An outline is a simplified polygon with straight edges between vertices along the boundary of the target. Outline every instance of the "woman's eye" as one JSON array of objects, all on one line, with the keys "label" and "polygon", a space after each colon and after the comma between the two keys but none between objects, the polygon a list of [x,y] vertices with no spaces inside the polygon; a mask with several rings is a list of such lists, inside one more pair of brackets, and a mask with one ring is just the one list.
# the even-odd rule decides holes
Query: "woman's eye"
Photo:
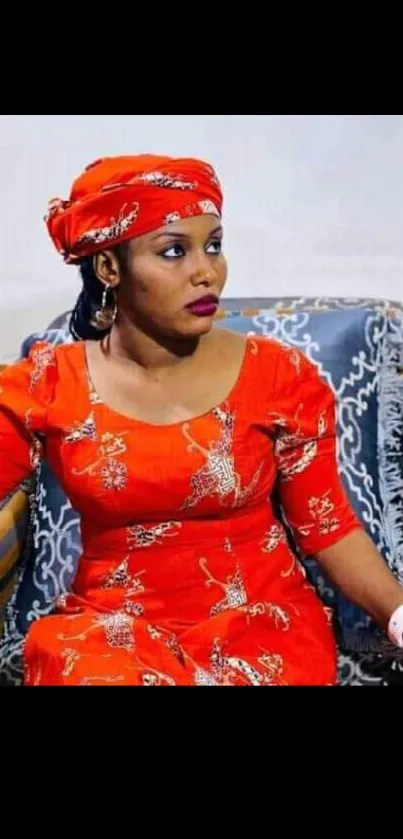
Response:
[{"label": "woman's eye", "polygon": [[[168,248],[161,252],[160,256],[161,256],[165,259],[171,260],[183,258],[186,254],[185,255],[185,250],[183,245],[179,243],[172,245]],[[213,255],[220,255],[222,248],[222,240],[213,240],[206,248],[206,253]]]},{"label": "woman's eye", "polygon": [[161,256],[167,259],[177,259],[183,257],[185,253],[183,246],[179,244],[175,244],[161,253]]},{"label": "woman's eye", "polygon": [[211,242],[208,247],[207,249],[207,253],[211,253],[215,255],[219,255],[221,253],[222,249],[222,241],[220,240],[216,240],[212,242]]}]

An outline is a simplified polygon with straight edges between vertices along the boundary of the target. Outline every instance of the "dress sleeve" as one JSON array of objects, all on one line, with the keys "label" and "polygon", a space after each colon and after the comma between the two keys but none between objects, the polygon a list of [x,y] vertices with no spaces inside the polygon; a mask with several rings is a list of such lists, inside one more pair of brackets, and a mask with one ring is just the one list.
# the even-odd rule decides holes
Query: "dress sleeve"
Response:
[{"label": "dress sleeve", "polygon": [[41,438],[46,432],[47,407],[52,398],[56,372],[55,353],[53,348],[46,344],[37,344],[32,349],[28,358],[4,369],[0,376],[0,502],[15,489],[37,467],[41,454]]},{"label": "dress sleeve", "polygon": [[298,350],[282,348],[278,360],[274,393],[274,410],[270,416],[270,426],[275,442],[275,452],[280,500],[286,519],[293,532],[296,543],[304,555],[314,555],[336,543],[351,532],[362,527],[348,500],[339,475],[337,462],[336,413],[335,398],[331,389],[320,376],[316,367]]}]

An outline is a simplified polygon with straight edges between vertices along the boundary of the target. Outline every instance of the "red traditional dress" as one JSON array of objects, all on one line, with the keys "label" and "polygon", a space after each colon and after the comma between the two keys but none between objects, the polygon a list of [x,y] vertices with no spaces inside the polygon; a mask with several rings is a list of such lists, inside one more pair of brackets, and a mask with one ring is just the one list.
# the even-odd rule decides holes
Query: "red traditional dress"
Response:
[{"label": "red traditional dress", "polygon": [[53,615],[33,622],[25,645],[25,684],[32,685],[137,685],[141,686],[206,685],[330,685],[336,683],[336,649],[328,616],[287,543],[286,533],[274,513],[271,499],[276,486],[288,521],[304,554],[315,554],[338,541],[360,525],[350,507],[338,477],[335,448],[335,408],[333,394],[304,355],[267,339],[247,339],[244,361],[237,382],[225,401],[201,416],[187,422],[157,426],[123,416],[102,403],[89,381],[84,344],[34,347],[29,358],[7,369],[0,378],[0,498],[10,492],[35,466],[43,439],[45,456],[82,519],[83,552],[72,593],[62,598]]}]

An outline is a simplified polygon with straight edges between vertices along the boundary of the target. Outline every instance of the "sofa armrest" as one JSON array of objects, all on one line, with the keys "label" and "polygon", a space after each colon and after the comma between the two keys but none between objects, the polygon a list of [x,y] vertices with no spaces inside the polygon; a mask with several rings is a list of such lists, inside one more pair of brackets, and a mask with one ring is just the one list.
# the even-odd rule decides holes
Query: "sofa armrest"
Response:
[{"label": "sofa armrest", "polygon": [[0,505],[0,639],[3,633],[4,615],[6,606],[11,596],[18,577],[19,560],[22,554],[27,532],[29,516],[29,501],[27,493],[20,488]]}]

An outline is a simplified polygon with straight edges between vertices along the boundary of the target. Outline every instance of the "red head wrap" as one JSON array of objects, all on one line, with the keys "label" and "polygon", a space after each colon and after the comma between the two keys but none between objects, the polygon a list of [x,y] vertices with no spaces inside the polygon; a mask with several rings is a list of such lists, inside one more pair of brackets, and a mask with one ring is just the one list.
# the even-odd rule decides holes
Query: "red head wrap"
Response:
[{"label": "red head wrap", "polygon": [[74,182],[69,201],[55,199],[50,202],[48,215],[46,221],[50,235],[57,249],[68,263],[77,263],[82,258],[182,219],[204,214],[221,216],[223,199],[219,183],[213,169],[208,164],[197,160],[150,156],[126,156],[103,159],[94,163]]}]

